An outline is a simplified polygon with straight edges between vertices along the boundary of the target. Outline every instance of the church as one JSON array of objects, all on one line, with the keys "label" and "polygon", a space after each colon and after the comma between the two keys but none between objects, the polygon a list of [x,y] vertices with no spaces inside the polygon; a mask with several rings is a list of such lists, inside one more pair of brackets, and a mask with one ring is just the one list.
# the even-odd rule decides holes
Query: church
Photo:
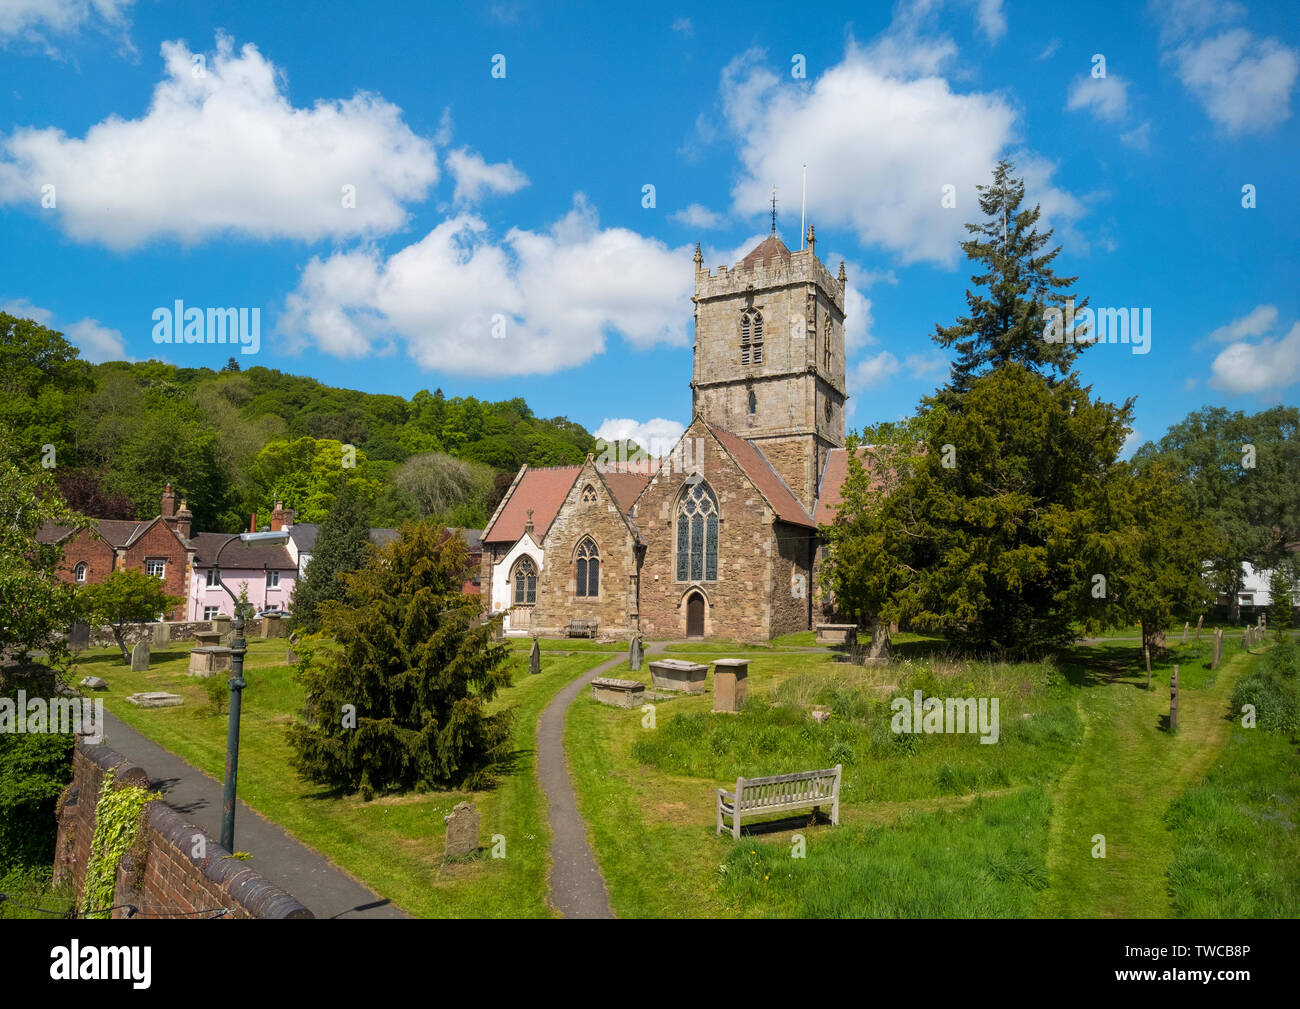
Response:
[{"label": "church", "polygon": [[832,520],[847,470],[845,442],[845,268],[834,277],[815,254],[816,232],[809,226],[805,248],[792,252],[777,235],[774,230],[735,266],[706,270],[698,244],[695,254],[692,420],[673,452],[649,465],[589,457],[580,466],[522,467],[483,531],[482,592],[489,612],[503,615],[506,634],[565,635],[574,621],[595,622],[602,636],[758,640],[807,629],[824,619],[817,577],[825,543],[817,527]]}]

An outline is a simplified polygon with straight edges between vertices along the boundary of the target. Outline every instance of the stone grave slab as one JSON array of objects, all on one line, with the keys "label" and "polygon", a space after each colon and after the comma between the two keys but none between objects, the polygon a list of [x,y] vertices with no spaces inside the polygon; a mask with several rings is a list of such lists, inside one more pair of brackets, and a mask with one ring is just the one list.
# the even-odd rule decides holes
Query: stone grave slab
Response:
[{"label": "stone grave slab", "polygon": [[592,697],[600,703],[623,708],[639,708],[643,702],[645,693],[645,685],[637,681],[602,677],[592,680]]},{"label": "stone grave slab", "polygon": [[183,704],[183,698],[175,694],[159,691],[152,691],[133,694],[126,697],[126,702],[145,708],[153,708],[179,706]]},{"label": "stone grave slab", "polygon": [[662,659],[649,662],[653,687],[660,689],[676,690],[688,693],[704,693],[708,669],[707,665],[676,659]]}]

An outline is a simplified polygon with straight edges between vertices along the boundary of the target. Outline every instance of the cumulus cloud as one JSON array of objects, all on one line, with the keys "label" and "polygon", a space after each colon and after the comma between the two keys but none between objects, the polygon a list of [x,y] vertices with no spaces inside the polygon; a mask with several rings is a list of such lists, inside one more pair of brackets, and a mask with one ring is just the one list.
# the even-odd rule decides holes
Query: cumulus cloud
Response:
[{"label": "cumulus cloud", "polygon": [[645,422],[624,418],[605,418],[593,433],[595,438],[604,440],[608,443],[630,440],[638,444],[653,457],[668,455],[684,433],[686,427],[678,421],[662,418],[654,418]]},{"label": "cumulus cloud", "polygon": [[848,376],[850,391],[878,388],[901,374],[914,379],[936,378],[947,373],[949,366],[948,358],[938,349],[931,350],[907,355],[902,362],[890,351],[883,351],[863,359],[851,370]]},{"label": "cumulus cloud", "polygon": [[1270,331],[1276,323],[1278,311],[1274,305],[1260,305],[1245,316],[1216,329],[1209,334],[1209,340],[1216,342],[1235,342],[1259,336]]},{"label": "cumulus cloud", "polygon": [[447,169],[452,175],[455,181],[453,200],[457,205],[476,204],[486,195],[510,195],[530,184],[527,176],[510,162],[490,164],[478,153],[463,147],[448,152],[445,160]]},{"label": "cumulus cloud", "polygon": [[691,227],[705,229],[715,229],[724,221],[723,215],[710,210],[699,203],[692,203],[685,208],[670,215],[670,220]]},{"label": "cumulus cloud", "polygon": [[1300,322],[1294,324],[1285,336],[1275,339],[1264,339],[1255,343],[1239,342],[1233,343],[1221,352],[1212,365],[1211,385],[1228,393],[1240,394],[1251,393],[1262,394],[1279,392],[1300,380]]},{"label": "cumulus cloud", "polygon": [[134,0],[1,0],[0,5],[0,42],[17,37],[43,39],[50,34],[67,34],[75,32],[88,25],[124,30],[127,23],[127,14]]},{"label": "cumulus cloud", "polygon": [[1109,74],[1105,77],[1097,78],[1086,75],[1076,77],[1069,89],[1066,109],[1070,111],[1086,110],[1096,118],[1109,122],[1117,122],[1126,115],[1128,105],[1127,82],[1118,75]]},{"label": "cumulus cloud", "polygon": [[80,350],[82,359],[98,364],[108,361],[132,360],[126,356],[124,340],[120,331],[103,326],[96,320],[86,317],[65,327],[56,326],[55,312],[35,305],[25,299],[19,299],[0,305],[0,311],[16,317],[31,319],[43,326],[62,331],[66,339]]},{"label": "cumulus cloud", "polygon": [[[70,137],[57,129],[20,128],[0,140],[0,203],[40,205],[43,185],[55,186],[59,224],[74,239],[126,250],[158,237],[192,243],[223,233],[306,240],[385,234],[406,223],[405,203],[423,199],[438,175],[433,147],[406,127],[400,109],[377,95],[359,93],[349,99],[319,100],[310,108],[292,106],[287,98],[282,74],[249,43],[236,52],[231,38],[221,35],[214,54],[201,63],[182,41],[162,44],[165,73],[143,118],[111,117],[91,127],[83,138]],[[345,187],[354,187],[355,206],[349,208]]]},{"label": "cumulus cloud", "polygon": [[1264,132],[1290,118],[1290,96],[1300,69],[1300,53],[1272,38],[1260,38],[1244,28],[1236,28],[1219,35],[1179,47],[1172,54],[1179,79],[1204,106],[1209,117],[1230,135]]},{"label": "cumulus cloud", "polygon": [[694,36],[694,27],[690,18],[684,17],[678,17],[672,22],[671,27],[672,31],[681,35],[685,38],[689,39]]},{"label": "cumulus cloud", "polygon": [[[987,184],[997,159],[1012,142],[1016,113],[1004,95],[955,92],[936,71],[954,51],[948,39],[926,40],[894,32],[865,48],[850,42],[843,60],[803,87],[790,84],[763,64],[762,54],[752,49],[733,60],[721,74],[722,113],[736,144],[741,170],[732,191],[734,214],[748,218],[764,210],[773,184],[784,194],[800,194],[802,164],[808,163],[808,219],[828,232],[837,227],[853,229],[860,241],[889,249],[907,263],[923,260],[951,266],[960,258],[960,242],[968,237],[962,226],[976,206],[976,185]],[[1040,177],[1028,189],[1028,200],[1043,203],[1045,217],[1051,217],[1050,204],[1082,213],[1081,205]],[[955,186],[958,211],[942,207],[943,186]]]},{"label": "cumulus cloud", "polygon": [[690,245],[674,249],[624,228],[601,228],[595,211],[579,193],[571,211],[545,232],[512,228],[501,241],[494,241],[484,221],[466,211],[444,221],[421,240],[386,258],[374,249],[344,251],[308,262],[278,324],[292,349],[310,346],[339,357],[373,355],[401,345],[421,368],[464,375],[545,374],[580,365],[603,352],[607,335],[616,333],[637,349],[686,345],[693,276]]}]

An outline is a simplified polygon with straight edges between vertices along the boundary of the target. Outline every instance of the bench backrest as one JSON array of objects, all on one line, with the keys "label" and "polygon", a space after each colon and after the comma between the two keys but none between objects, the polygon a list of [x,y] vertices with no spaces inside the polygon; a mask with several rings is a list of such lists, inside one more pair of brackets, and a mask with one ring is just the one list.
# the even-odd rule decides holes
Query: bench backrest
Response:
[{"label": "bench backrest", "polygon": [[739,807],[743,809],[752,809],[825,799],[829,800],[836,795],[843,766],[838,764],[835,768],[758,778],[738,779],[736,796]]}]

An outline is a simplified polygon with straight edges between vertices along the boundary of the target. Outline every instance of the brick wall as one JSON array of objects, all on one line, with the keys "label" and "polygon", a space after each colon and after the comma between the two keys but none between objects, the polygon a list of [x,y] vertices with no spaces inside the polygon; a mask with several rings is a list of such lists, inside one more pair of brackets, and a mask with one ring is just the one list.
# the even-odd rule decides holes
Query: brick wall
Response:
[{"label": "brick wall", "polygon": [[171,620],[184,620],[186,616],[186,600],[188,596],[190,575],[187,550],[163,521],[157,521],[126,550],[121,567],[144,571],[147,559],[161,558],[166,561],[163,581],[165,590],[168,594],[179,597],[181,601],[169,615]]},{"label": "brick wall", "polygon": [[[147,805],[136,848],[120,861],[113,904],[135,904],[143,917],[161,917],[230,907],[228,918],[313,918],[312,913],[292,896],[237,859],[223,858],[228,852],[161,802],[155,800]],[[83,885],[95,824],[95,811],[106,769],[113,768],[119,787],[125,783],[148,788],[148,774],[107,747],[89,745],[79,740],[73,756],[73,779],[58,804],[58,836],[54,868],[56,881],[70,880],[79,895]],[[196,859],[193,854],[201,836],[205,856]],[[126,908],[113,911],[113,918],[128,917]],[[198,914],[194,918],[211,918],[213,914]]]},{"label": "brick wall", "polygon": [[112,573],[114,562],[114,549],[93,530],[81,529],[64,541],[63,558],[56,570],[61,579],[68,582],[75,582],[75,569],[78,563],[86,563],[87,569],[85,584],[100,584]]}]

